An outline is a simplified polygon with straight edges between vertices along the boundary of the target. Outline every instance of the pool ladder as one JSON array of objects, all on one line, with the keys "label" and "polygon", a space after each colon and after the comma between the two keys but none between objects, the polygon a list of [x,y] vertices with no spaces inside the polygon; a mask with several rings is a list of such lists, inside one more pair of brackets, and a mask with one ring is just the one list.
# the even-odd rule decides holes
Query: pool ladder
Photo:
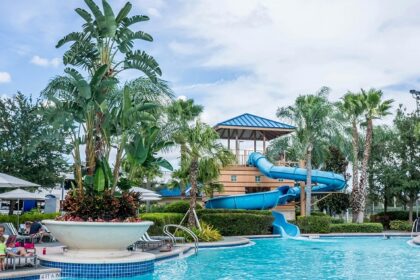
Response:
[{"label": "pool ladder", "polygon": [[196,255],[198,252],[198,238],[194,232],[193,232],[188,228],[180,225],[174,224],[167,224],[169,225],[165,225],[163,229],[164,234],[165,234],[170,238],[172,243],[175,244],[177,243],[175,235],[170,232],[169,229],[171,227],[182,230],[186,232],[192,237],[194,241],[194,245],[195,253]]},{"label": "pool ladder", "polygon": [[415,218],[417,219],[413,222],[412,228],[411,235],[412,239],[414,236],[414,232],[418,232],[419,220],[419,218]]}]

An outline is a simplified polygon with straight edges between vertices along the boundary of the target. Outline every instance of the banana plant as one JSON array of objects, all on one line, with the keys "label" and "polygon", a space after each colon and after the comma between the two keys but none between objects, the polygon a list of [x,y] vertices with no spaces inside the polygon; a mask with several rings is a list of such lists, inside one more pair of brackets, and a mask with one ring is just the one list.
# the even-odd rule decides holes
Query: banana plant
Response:
[{"label": "banana plant", "polygon": [[[132,27],[134,24],[148,21],[149,17],[145,15],[140,15],[128,16],[132,8],[132,4],[127,2],[115,17],[113,9],[106,0],[102,0],[102,11],[93,0],[84,0],[90,11],[78,7],[75,11],[84,21],[83,31],[72,32],[65,36],[56,44],[57,49],[68,43],[71,43],[70,47],[65,53],[63,57],[63,64],[69,65],[79,66],[93,74],[96,70],[104,65],[108,65],[107,72],[107,76],[114,76],[123,71],[129,69],[136,69],[142,72],[153,81],[156,81],[158,76],[162,74],[158,64],[155,59],[144,51],[138,50],[133,50],[135,40],[151,42],[154,40],[151,35],[141,30],[133,31]],[[117,61],[115,59],[121,57],[124,59]]]}]

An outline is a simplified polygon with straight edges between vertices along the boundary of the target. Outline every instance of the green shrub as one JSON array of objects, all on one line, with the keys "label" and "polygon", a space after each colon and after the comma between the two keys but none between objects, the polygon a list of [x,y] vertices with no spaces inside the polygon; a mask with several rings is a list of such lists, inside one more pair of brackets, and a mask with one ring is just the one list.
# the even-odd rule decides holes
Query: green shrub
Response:
[{"label": "green shrub", "polygon": [[340,218],[336,219],[334,217],[331,221],[332,224],[343,224],[344,223],[344,219]]},{"label": "green shrub", "polygon": [[301,233],[327,233],[330,231],[331,217],[324,215],[325,216],[320,216],[298,217],[297,220],[297,224],[300,229]]},{"label": "green shrub", "polygon": [[383,225],[380,223],[365,223],[361,224],[353,223],[349,223],[345,224],[331,224],[330,228],[330,232],[335,233],[378,233],[383,231]]},{"label": "green shrub", "polygon": [[[164,211],[164,212],[173,213],[180,213],[185,214],[188,210],[190,206],[189,204],[189,200],[181,200],[169,204],[165,206]],[[202,209],[201,205],[197,204],[196,207],[197,211],[199,209]]]},{"label": "green shrub", "polygon": [[242,213],[260,215],[264,215],[271,216],[272,214],[272,212],[268,210],[251,210],[231,209],[200,209],[202,210],[197,210],[197,215],[199,216],[205,214],[225,213],[230,213],[235,214]]},{"label": "green shrub", "polygon": [[406,231],[411,231],[412,229],[412,223],[408,222],[410,221],[392,220],[394,221],[390,221],[390,228],[391,230]]},{"label": "green shrub", "polygon": [[[219,231],[212,226],[207,224],[203,222],[200,222],[201,226],[201,231],[197,228],[195,227],[190,229],[195,233],[195,234],[198,238],[200,242],[210,242],[219,241],[223,238]],[[184,237],[187,242],[192,242],[194,241],[190,234],[184,231],[176,231],[175,236],[182,237]]]},{"label": "green shrub", "polygon": [[259,215],[240,212],[238,213],[200,213],[200,217],[202,221],[213,226],[220,231],[223,236],[248,235],[253,235],[270,234],[271,232],[272,223],[274,219],[273,215]]},{"label": "green shrub", "polygon": [[164,225],[169,224],[179,224],[181,221],[184,215],[179,213],[146,213],[140,215],[141,219],[146,221],[150,221],[154,222],[154,225],[149,228],[148,233],[152,235],[162,235],[163,233],[163,229]]},{"label": "green shrub", "polygon": [[[20,215],[19,219],[19,223],[22,224],[26,221],[41,221],[47,219],[54,219],[61,214],[57,213],[47,214],[44,214],[39,212],[35,212],[31,211]],[[0,215],[0,223],[8,223],[10,222],[14,224],[17,229],[18,227],[18,216],[16,215]]]},{"label": "green shrub", "polygon": [[373,222],[378,222],[382,224],[386,229],[390,229],[390,222],[394,220],[408,221],[409,219],[409,213],[406,211],[390,211],[386,213],[382,212],[370,216],[370,221]]}]

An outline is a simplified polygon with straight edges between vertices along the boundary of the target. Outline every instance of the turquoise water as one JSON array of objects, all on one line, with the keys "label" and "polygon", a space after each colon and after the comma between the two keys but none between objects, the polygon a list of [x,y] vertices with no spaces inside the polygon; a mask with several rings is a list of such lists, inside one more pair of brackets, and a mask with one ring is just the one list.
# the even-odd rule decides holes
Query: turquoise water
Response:
[{"label": "turquoise water", "polygon": [[215,279],[335,279],[420,279],[420,248],[412,247],[407,244],[408,238],[392,238],[388,240],[376,237],[368,238],[347,238],[323,239],[315,241],[301,240],[274,239],[254,240],[256,244],[248,247],[213,250],[200,250],[198,256],[193,256],[186,258],[166,261],[156,264],[154,274],[138,279],[160,279],[165,280],[188,279],[198,279],[202,280]]},{"label": "turquoise water", "polygon": [[200,250],[197,256],[193,256],[168,260],[156,263],[154,273],[131,279],[158,280],[176,280],[181,279],[208,280],[212,279],[235,280],[249,279],[256,280],[279,279],[283,280],[296,279],[300,280],[307,279],[330,279],[339,280],[343,279],[372,280],[404,279],[402,280],[420,279],[420,246],[414,247],[407,244],[408,238],[398,238],[384,239],[380,237],[371,237],[367,238],[327,238],[316,240],[297,240],[276,238],[270,239],[254,239],[255,245],[236,248],[214,249],[208,249]]}]

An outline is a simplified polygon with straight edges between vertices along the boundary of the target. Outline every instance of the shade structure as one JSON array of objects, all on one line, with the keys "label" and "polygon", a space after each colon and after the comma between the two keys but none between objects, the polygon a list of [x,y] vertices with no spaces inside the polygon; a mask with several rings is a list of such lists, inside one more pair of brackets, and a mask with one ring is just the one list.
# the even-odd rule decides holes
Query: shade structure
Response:
[{"label": "shade structure", "polygon": [[11,191],[0,194],[0,199],[3,200],[45,200],[45,196],[39,195],[41,194],[33,193],[20,189],[16,189]]},{"label": "shade structure", "polygon": [[24,180],[13,176],[2,173],[0,173],[0,188],[16,188],[35,187],[39,187],[40,185],[27,181]]}]

